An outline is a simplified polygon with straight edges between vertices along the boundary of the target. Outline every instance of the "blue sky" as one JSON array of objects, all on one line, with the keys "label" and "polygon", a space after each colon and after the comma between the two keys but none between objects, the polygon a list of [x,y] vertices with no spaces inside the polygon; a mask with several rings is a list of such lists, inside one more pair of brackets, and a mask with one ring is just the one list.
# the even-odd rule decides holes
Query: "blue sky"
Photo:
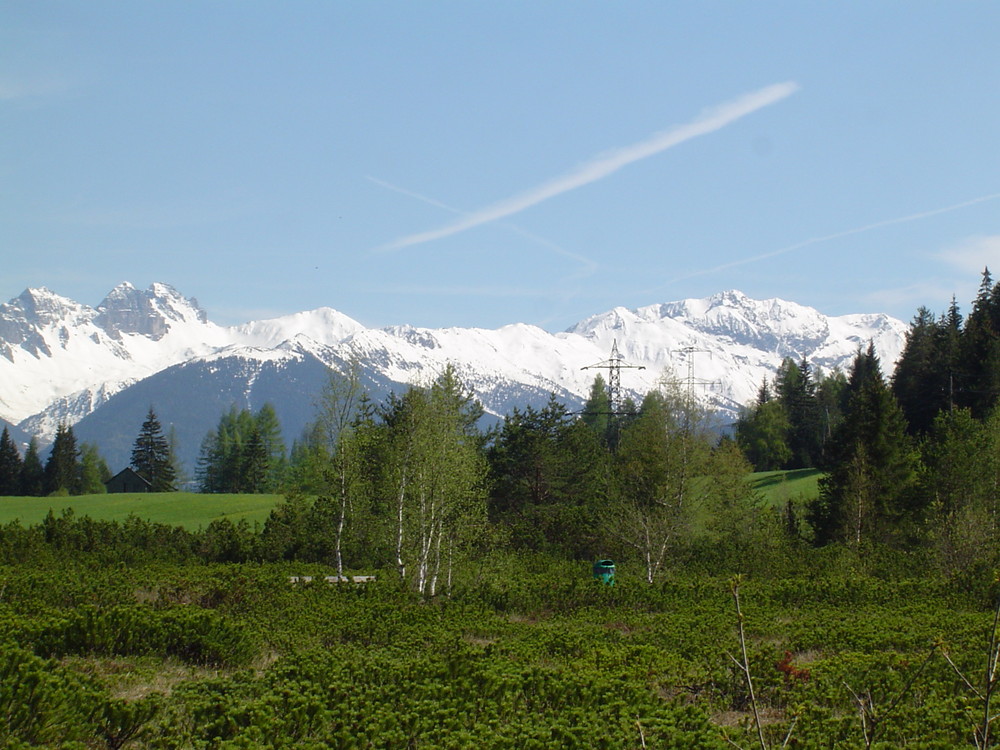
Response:
[{"label": "blue sky", "polygon": [[0,300],[38,285],[93,306],[120,280],[142,287],[161,280],[198,299],[214,321],[225,325],[329,305],[368,325],[495,326],[522,321],[555,331],[615,306],[637,307],[736,288],[755,298],[782,297],[834,314],[884,311],[909,321],[920,304],[941,313],[954,293],[966,313],[985,264],[1000,272],[1000,4],[989,2],[513,2],[62,2],[3,0],[0,14]]}]

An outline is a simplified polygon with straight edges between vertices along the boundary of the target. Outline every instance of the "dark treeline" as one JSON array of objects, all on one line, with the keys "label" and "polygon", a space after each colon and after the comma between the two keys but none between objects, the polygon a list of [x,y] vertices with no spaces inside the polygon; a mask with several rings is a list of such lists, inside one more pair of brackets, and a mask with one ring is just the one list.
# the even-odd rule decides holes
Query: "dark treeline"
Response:
[{"label": "dark treeline", "polygon": [[[994,283],[989,270],[985,271],[970,313],[964,320],[954,298],[946,312],[936,317],[927,307],[921,307],[911,322],[903,352],[888,386],[903,416],[905,433],[918,440],[935,432],[935,421],[942,412],[967,411],[975,420],[986,420],[1000,393],[1000,283]],[[808,362],[785,359],[773,381],[764,381],[754,404],[748,408],[736,426],[740,446],[756,469],[762,471],[782,468],[831,467],[839,458],[829,454],[837,426],[843,421],[857,383],[849,384],[847,375],[835,370],[816,379]],[[854,380],[866,379],[877,364],[867,351],[866,355]]]},{"label": "dark treeline", "polygon": [[758,398],[737,423],[736,440],[757,470],[819,466],[825,473],[819,498],[806,509],[801,532],[816,545],[839,542],[861,551],[880,544],[896,549],[934,548],[950,567],[986,562],[998,538],[997,489],[1000,484],[1000,414],[996,405],[1000,386],[1000,287],[986,270],[970,313],[964,320],[955,301],[938,317],[922,306],[912,322],[892,379],[886,379],[873,345],[859,351],[848,374],[834,372],[815,379],[807,363],[785,360],[774,381],[763,383]]},{"label": "dark treeline", "polygon": [[33,438],[29,443],[23,457],[5,427],[0,435],[0,496],[28,496],[73,495],[105,492],[104,482],[111,476],[106,463],[100,455],[96,446],[86,443],[78,445],[71,426],[59,425],[49,456],[44,463],[40,456],[37,440]]}]

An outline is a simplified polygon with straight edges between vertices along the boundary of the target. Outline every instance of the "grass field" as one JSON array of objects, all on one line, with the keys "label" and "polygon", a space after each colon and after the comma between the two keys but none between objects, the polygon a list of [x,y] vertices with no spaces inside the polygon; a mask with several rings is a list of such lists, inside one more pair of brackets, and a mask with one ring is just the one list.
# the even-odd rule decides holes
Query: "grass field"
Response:
[{"label": "grass field", "polygon": [[120,521],[133,514],[145,520],[195,530],[206,527],[213,520],[227,518],[235,522],[245,518],[251,525],[256,522],[263,524],[272,508],[284,498],[280,495],[176,493],[131,493],[86,495],[67,497],[0,497],[0,524],[17,520],[24,526],[40,523],[51,509],[57,516],[66,508],[72,508],[77,516],[88,516],[95,519]]},{"label": "grass field", "polygon": [[773,507],[783,508],[789,500],[799,504],[817,497],[819,493],[818,483],[824,472],[817,469],[799,469],[787,471],[758,472],[752,475],[753,485]]},{"label": "grass field", "polygon": [[[251,524],[263,524],[272,508],[282,500],[282,495],[176,493],[132,493],[88,495],[68,497],[0,497],[0,523],[17,521],[26,526],[41,522],[50,510],[59,516],[65,508],[72,508],[77,515],[102,520],[123,520],[131,514],[145,520],[193,530],[206,527],[214,519],[228,518],[234,522],[244,518]],[[757,472],[751,476],[754,487],[775,507],[781,508],[790,500],[798,504],[818,496],[818,481],[823,473],[812,468],[788,471]]]}]

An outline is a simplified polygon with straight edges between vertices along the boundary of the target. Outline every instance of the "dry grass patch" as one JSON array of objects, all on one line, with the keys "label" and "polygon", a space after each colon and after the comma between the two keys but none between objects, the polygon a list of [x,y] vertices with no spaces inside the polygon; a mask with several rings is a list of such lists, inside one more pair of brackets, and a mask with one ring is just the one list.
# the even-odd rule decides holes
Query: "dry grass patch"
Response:
[{"label": "dry grass patch", "polygon": [[107,686],[112,697],[135,702],[152,694],[168,695],[177,684],[227,675],[228,671],[190,665],[176,659],[161,659],[154,657],[91,657],[73,656],[64,658],[62,662],[66,667],[82,674],[92,677]]}]

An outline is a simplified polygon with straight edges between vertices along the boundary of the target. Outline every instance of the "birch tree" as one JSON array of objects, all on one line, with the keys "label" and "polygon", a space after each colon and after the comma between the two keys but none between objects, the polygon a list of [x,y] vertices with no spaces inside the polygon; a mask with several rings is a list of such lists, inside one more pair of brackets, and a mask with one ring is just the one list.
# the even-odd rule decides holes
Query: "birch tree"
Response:
[{"label": "birch tree", "polygon": [[695,514],[706,502],[713,485],[705,479],[712,471],[712,440],[705,427],[704,419],[689,397],[674,384],[665,383],[645,397],[636,419],[624,428],[614,461],[617,499],[613,503],[607,518],[610,535],[639,555],[644,567],[646,581],[651,584],[665,566],[668,553],[690,537]]},{"label": "birch tree", "polygon": [[391,458],[388,465],[395,515],[395,562],[401,578],[411,581],[418,592],[426,596],[436,596],[443,580],[449,589],[454,563],[469,541],[486,524],[485,463],[479,447],[480,437],[475,424],[483,410],[462,385],[453,368],[449,365],[429,388],[411,388],[403,397],[392,400],[386,416]]},{"label": "birch tree", "polygon": [[336,508],[333,545],[337,576],[343,576],[343,541],[354,496],[361,493],[360,485],[359,456],[356,419],[358,407],[363,395],[363,389],[360,383],[360,365],[353,359],[342,374],[331,372],[319,400],[319,413],[314,434],[321,436],[323,457],[322,466],[323,483]]}]

